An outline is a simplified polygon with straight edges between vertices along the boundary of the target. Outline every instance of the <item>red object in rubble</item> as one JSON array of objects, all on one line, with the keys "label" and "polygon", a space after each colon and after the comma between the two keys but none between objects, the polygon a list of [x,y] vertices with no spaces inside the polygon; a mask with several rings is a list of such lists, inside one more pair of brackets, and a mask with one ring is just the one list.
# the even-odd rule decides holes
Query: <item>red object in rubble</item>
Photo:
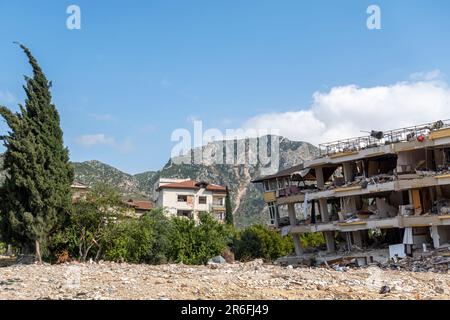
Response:
[{"label": "red object in rubble", "polygon": [[418,136],[417,139],[420,143],[421,142],[425,141],[425,136],[422,134]]}]

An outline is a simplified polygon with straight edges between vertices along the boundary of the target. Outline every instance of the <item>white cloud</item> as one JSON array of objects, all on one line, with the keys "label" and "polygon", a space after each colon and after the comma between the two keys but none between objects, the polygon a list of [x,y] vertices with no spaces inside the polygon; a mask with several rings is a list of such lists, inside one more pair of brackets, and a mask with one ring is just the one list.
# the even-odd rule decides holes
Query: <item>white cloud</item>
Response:
[{"label": "white cloud", "polygon": [[132,152],[135,148],[135,147],[132,141],[126,138],[123,142],[118,142],[112,137],[106,135],[102,133],[97,134],[92,134],[82,135],[76,139],[76,143],[81,146],[87,148],[91,148],[95,146],[101,146],[101,145],[110,147],[114,148],[123,154],[128,154]]},{"label": "white cloud", "polygon": [[[313,96],[313,102],[307,109],[284,112],[261,114],[247,120],[244,124],[244,129],[278,129],[281,135],[293,140],[303,140],[315,144],[364,135],[361,131],[380,130],[392,129],[450,118],[450,88],[444,81],[422,80],[423,81],[399,82],[392,85],[363,88],[353,85],[332,88],[329,92],[316,92]],[[440,72],[432,72],[435,74],[428,75],[428,79],[434,79]]]},{"label": "white cloud", "polygon": [[11,104],[15,103],[17,102],[17,98],[12,93],[8,91],[4,91],[0,90],[0,103]]},{"label": "white cloud", "polygon": [[444,76],[439,69],[435,69],[435,70],[424,72],[417,72],[410,75],[410,79],[416,81],[423,81],[421,80],[428,81],[435,80],[443,78]]},{"label": "white cloud", "polygon": [[89,148],[98,145],[104,145],[113,146],[116,144],[115,139],[106,135],[101,133],[102,134],[83,135],[77,138],[76,143],[84,147]]}]

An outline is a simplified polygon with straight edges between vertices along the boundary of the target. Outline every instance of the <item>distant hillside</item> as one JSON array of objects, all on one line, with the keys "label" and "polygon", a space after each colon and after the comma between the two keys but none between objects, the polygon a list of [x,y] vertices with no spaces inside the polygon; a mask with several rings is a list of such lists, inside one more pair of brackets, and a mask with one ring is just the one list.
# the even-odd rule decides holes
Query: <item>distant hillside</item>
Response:
[{"label": "distant hillside", "polygon": [[105,182],[116,187],[125,195],[137,198],[149,198],[149,181],[151,181],[152,177],[155,173],[150,171],[136,175],[131,175],[123,172],[109,165],[96,160],[91,161],[81,162],[82,163],[76,162],[73,163],[75,174],[75,180],[87,185],[91,186],[97,182]]},{"label": "distant hillside", "polygon": [[[171,158],[166,165],[159,171],[149,171],[134,175],[127,174],[107,164],[95,160],[83,162],[74,162],[75,179],[80,182],[89,185],[102,181],[117,187],[124,195],[136,198],[149,199],[155,182],[161,177],[170,178],[188,178],[196,180],[204,180],[209,182],[228,186],[231,192],[232,202],[234,207],[235,221],[238,226],[244,226],[249,224],[267,221],[268,213],[263,203],[261,186],[252,184],[251,180],[261,175],[261,167],[257,165],[240,164],[234,165],[207,163],[199,165],[190,163],[179,164]],[[309,143],[289,140],[281,137],[280,146],[279,169],[284,169],[308,159],[315,157],[318,153],[318,149]],[[215,154],[221,145],[214,142],[203,147],[203,152]],[[247,140],[246,147],[246,153],[252,154],[248,144],[255,140]],[[190,157],[182,156],[185,160]],[[5,176],[2,172],[0,179]],[[0,157],[0,164],[4,159]]]},{"label": "distant hillside", "polygon": [[[162,170],[156,173],[151,180],[156,181],[159,177],[188,178],[199,180],[204,180],[223,185],[227,185],[231,192],[231,196],[234,209],[235,221],[238,226],[244,226],[253,223],[263,223],[267,221],[268,217],[268,211],[262,199],[262,186],[251,183],[252,180],[261,175],[261,167],[258,165],[218,165],[213,163],[200,165],[190,164],[174,164],[175,161],[169,160]],[[280,151],[278,170],[286,168],[312,158],[318,155],[318,149],[314,146],[306,142],[292,141],[286,138],[280,138],[280,143],[279,147]],[[213,154],[222,146],[215,143],[211,143],[203,147],[203,152],[207,154]],[[246,153],[251,153],[249,146],[251,140],[247,140],[246,149]]]}]

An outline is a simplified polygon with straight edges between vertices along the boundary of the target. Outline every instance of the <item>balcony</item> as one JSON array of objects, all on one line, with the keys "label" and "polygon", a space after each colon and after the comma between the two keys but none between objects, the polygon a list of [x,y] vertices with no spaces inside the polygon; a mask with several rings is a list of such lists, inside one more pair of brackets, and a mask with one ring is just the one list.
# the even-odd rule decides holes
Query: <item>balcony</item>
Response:
[{"label": "balcony", "polygon": [[224,205],[213,205],[215,204],[211,205],[211,210],[214,211],[225,211],[225,209],[226,209]]},{"label": "balcony", "polygon": [[414,126],[397,129],[383,132],[374,131],[368,136],[364,136],[331,142],[327,143],[319,144],[320,154],[321,157],[326,156],[335,157],[349,155],[356,153],[360,150],[408,141],[427,137],[431,140],[450,136],[450,119],[446,119],[446,120]]}]

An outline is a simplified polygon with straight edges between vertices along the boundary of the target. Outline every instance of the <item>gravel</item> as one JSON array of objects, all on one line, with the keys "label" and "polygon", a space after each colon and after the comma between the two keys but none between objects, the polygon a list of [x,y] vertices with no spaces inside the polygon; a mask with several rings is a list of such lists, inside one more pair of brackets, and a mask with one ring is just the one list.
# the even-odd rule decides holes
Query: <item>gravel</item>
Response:
[{"label": "gravel", "polygon": [[383,269],[373,266],[366,268],[350,268],[343,271],[337,271],[329,268],[287,267],[265,264],[260,259],[248,263],[214,264],[206,266],[190,266],[181,264],[153,265],[137,265],[106,262],[94,263],[69,263],[57,265],[16,265],[0,268],[0,299],[153,299],[157,300],[180,299],[344,299],[450,299],[450,277],[449,273],[417,272]]}]

